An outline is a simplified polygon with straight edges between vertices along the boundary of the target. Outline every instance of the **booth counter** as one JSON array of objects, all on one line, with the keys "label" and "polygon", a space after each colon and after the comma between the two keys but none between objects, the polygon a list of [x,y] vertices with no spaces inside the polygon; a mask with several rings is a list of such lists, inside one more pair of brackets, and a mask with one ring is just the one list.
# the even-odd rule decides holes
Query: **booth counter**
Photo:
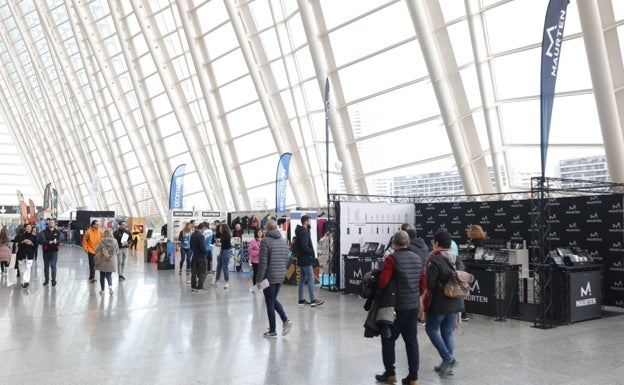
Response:
[{"label": "booth counter", "polygon": [[596,264],[583,264],[572,266],[557,266],[553,268],[552,273],[553,307],[553,316],[555,320],[564,323],[572,323],[601,317],[602,294],[601,291],[601,279],[602,265]]},{"label": "booth counter", "polygon": [[466,312],[476,314],[494,317],[499,321],[503,321],[508,317],[516,317],[520,314],[519,297],[519,282],[522,269],[522,264],[504,264],[469,262],[464,262],[466,267],[466,271],[474,275],[475,279],[472,285],[471,295],[464,300]]},{"label": "booth counter", "polygon": [[364,255],[348,255],[344,254],[343,256],[345,278],[344,281],[345,285],[344,290],[344,294],[358,294],[362,279],[366,273],[376,269],[381,269],[383,263],[383,259]]}]

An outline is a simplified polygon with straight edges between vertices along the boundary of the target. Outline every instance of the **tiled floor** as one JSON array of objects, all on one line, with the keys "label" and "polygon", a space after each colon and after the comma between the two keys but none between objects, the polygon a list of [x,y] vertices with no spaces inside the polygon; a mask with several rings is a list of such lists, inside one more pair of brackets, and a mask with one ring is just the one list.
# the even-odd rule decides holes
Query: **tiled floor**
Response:
[{"label": "tiled floor", "polygon": [[[157,271],[155,265],[142,263],[143,258],[131,257],[125,282],[119,284],[115,278],[113,296],[99,294],[99,283],[87,284],[88,266],[83,250],[75,247],[64,247],[59,258],[58,287],[42,287],[43,264],[41,260],[36,263],[30,288],[26,290],[17,285],[14,271],[0,279],[0,384],[329,384],[375,384],[374,375],[382,372],[380,340],[363,338],[363,301],[355,296],[320,290],[318,296],[327,302],[318,308],[296,306],[297,288],[285,285],[279,296],[295,326],[289,336],[270,341],[261,336],[268,326],[263,297],[249,293],[250,279],[248,274],[232,273],[229,290],[211,288],[207,293],[191,294],[186,275],[179,276],[177,271]],[[519,321],[496,322],[492,319],[473,315],[456,334],[456,357],[460,363],[452,376],[441,378],[432,370],[439,360],[422,327],[418,330],[421,359],[420,384],[624,384],[624,318],[621,313],[605,312],[605,318],[546,330],[531,328],[532,324]],[[407,374],[403,342],[397,342],[397,368],[399,379]]]}]

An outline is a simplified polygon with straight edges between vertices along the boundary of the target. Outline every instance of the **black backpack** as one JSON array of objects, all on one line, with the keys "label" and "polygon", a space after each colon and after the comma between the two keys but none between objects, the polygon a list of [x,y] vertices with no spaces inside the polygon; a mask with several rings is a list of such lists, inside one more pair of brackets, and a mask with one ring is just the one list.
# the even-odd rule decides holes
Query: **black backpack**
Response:
[{"label": "black backpack", "polygon": [[362,279],[360,284],[359,293],[360,297],[364,299],[370,299],[374,298],[377,293],[377,286],[381,272],[379,269],[375,269],[375,270],[367,272]]},{"label": "black backpack", "polygon": [[298,241],[297,236],[294,236],[291,241],[291,257],[296,258],[297,258],[298,254]]}]

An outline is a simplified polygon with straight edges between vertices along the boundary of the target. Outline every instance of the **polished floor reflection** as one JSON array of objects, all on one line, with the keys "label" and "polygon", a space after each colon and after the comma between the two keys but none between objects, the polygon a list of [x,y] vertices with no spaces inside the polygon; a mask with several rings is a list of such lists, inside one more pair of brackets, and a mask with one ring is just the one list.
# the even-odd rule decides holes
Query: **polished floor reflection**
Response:
[{"label": "polished floor reflection", "polygon": [[[58,284],[56,288],[42,286],[43,264],[41,259],[35,264],[30,288],[21,289],[14,270],[0,279],[0,384],[7,384],[307,384],[375,384],[374,375],[382,372],[380,340],[363,338],[363,301],[355,296],[320,290],[318,296],[327,302],[316,308],[297,306],[297,287],[284,285],[280,298],[295,326],[289,335],[272,340],[261,337],[268,326],[263,298],[249,292],[250,276],[242,273],[232,273],[229,290],[210,288],[206,293],[192,294],[185,274],[178,276],[178,270],[158,271],[155,265],[143,263],[143,258],[130,257],[125,283],[115,280],[113,296],[99,294],[99,283],[88,284],[88,266],[84,252],[78,247],[64,247],[59,258]],[[439,360],[422,327],[418,330],[421,359],[420,384],[624,384],[624,318],[618,312],[605,312],[605,318],[546,330],[534,329],[529,323],[518,321],[497,322],[489,318],[474,316],[456,333],[456,357],[460,363],[452,376],[441,378],[432,370]],[[397,342],[397,374],[401,379],[407,372],[403,343]]]}]

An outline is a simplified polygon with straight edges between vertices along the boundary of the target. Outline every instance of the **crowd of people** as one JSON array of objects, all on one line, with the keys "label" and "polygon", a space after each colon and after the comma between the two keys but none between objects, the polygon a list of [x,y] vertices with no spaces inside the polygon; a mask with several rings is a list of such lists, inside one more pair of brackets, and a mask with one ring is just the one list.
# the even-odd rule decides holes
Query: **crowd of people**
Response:
[{"label": "crowd of people", "polygon": [[[444,294],[442,287],[456,270],[464,269],[455,244],[446,230],[435,232],[430,248],[407,223],[391,237],[377,283],[377,298],[391,298],[393,314],[388,321],[379,323],[384,373],[374,377],[380,383],[393,383],[397,381],[395,363],[395,343],[399,336],[403,338],[407,355],[408,373],[401,384],[417,385],[419,368],[418,323],[423,324],[428,337],[440,356],[441,363],[432,368],[442,376],[449,375],[458,363],[454,355],[454,332],[465,315],[463,298],[450,298]],[[282,336],[289,334],[293,325],[278,297],[290,258],[289,244],[280,232],[276,220],[269,220],[263,228],[255,228],[253,238],[248,246],[249,261],[252,272],[252,293],[263,292],[269,326],[263,337],[277,338],[276,313],[282,322]],[[225,291],[229,286],[229,265],[232,254],[232,237],[241,231],[235,227],[233,232],[226,223],[195,223],[191,221],[185,225],[178,237],[180,249],[179,275],[183,274],[185,262],[188,281],[194,294],[206,290],[204,284],[207,276],[212,273],[211,263],[213,246],[220,247],[211,287],[218,287],[222,273]],[[32,224],[24,224],[12,240],[5,225],[0,231],[0,266],[4,275],[14,267],[24,289],[29,288],[32,263],[37,257],[38,245],[42,248],[44,264],[44,285],[57,286],[57,263],[59,250],[64,241],[63,233],[56,228],[56,220],[49,219],[45,229],[38,233]],[[99,221],[93,220],[82,238],[82,246],[89,262],[89,283],[98,282],[94,272],[99,271],[100,292],[103,296],[108,283],[108,294],[113,295],[112,273],[118,273],[119,282],[125,281],[124,268],[135,236],[129,232],[125,221],[119,221],[117,230],[105,229],[102,233]],[[295,230],[297,261],[301,272],[298,289],[298,305],[320,306],[325,302],[315,297],[313,268],[316,257],[310,234],[310,218],[304,215]],[[469,251],[473,251],[487,235],[479,225],[468,228]],[[306,287],[311,301],[305,300]]]}]

